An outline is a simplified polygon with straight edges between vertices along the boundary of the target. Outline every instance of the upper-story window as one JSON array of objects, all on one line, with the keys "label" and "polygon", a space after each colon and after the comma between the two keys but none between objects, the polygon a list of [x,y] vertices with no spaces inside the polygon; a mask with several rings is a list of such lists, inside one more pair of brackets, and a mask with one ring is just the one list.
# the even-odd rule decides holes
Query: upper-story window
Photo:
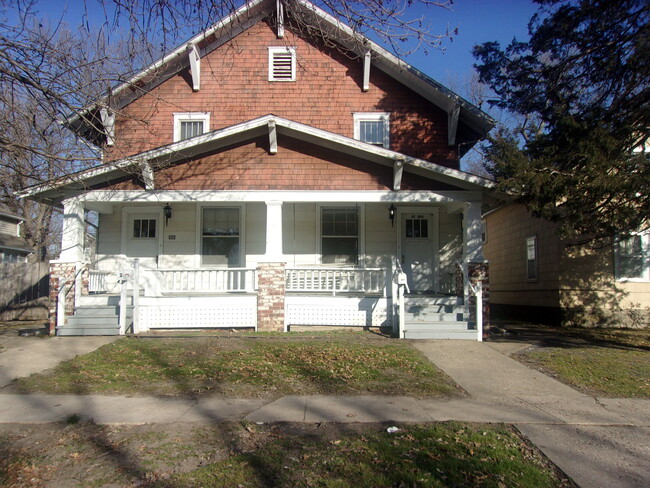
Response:
[{"label": "upper-story window", "polygon": [[390,132],[389,113],[354,113],[354,138],[368,143],[386,148],[389,148],[390,144],[389,136]]},{"label": "upper-story window", "polygon": [[176,142],[193,137],[197,136],[209,131],[210,117],[210,112],[189,112],[187,113],[174,113],[174,142]]},{"label": "upper-story window", "polygon": [[296,53],[295,48],[281,46],[283,47],[269,47],[269,55],[268,78],[269,81],[295,81],[296,77]]},{"label": "upper-story window", "polygon": [[627,280],[650,281],[650,232],[643,234],[634,234],[626,238],[618,239],[616,243],[616,277],[620,280]]}]

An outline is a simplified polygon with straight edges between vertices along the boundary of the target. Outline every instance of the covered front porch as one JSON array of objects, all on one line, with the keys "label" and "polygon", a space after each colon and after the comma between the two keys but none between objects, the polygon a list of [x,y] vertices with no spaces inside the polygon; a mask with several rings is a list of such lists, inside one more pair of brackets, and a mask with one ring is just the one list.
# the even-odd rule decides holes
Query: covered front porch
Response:
[{"label": "covered front porch", "polygon": [[[485,269],[481,248],[481,193],[464,191],[435,192],[427,191],[125,191],[93,191],[65,200],[63,251],[59,260],[53,263],[53,273],[62,275],[57,290],[61,306],[55,323],[59,334],[89,333],[74,323],[89,324],[93,319],[75,319],[79,316],[105,314],[118,316],[117,333],[138,333],[153,329],[246,328],[286,331],[296,326],[328,326],[390,327],[402,337],[409,337],[409,330],[454,327],[466,330],[477,328],[469,316],[470,290],[467,277],[478,267]],[[88,211],[98,214],[96,246],[92,251],[84,247],[84,225]],[[400,296],[407,296],[400,308]]]}]

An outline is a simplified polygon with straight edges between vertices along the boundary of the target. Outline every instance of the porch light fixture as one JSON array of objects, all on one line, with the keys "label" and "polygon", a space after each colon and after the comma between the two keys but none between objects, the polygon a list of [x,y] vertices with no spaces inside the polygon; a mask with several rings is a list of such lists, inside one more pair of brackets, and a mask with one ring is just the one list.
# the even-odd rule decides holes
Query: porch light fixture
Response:
[{"label": "porch light fixture", "polygon": [[396,208],[393,203],[391,205],[388,210],[389,212],[389,218],[391,221],[391,226],[394,226],[394,222],[396,210]]},{"label": "porch light fixture", "polygon": [[163,208],[165,219],[166,219],[165,224],[166,225],[168,224],[168,220],[172,217],[172,209],[170,205],[168,204],[166,204]]}]

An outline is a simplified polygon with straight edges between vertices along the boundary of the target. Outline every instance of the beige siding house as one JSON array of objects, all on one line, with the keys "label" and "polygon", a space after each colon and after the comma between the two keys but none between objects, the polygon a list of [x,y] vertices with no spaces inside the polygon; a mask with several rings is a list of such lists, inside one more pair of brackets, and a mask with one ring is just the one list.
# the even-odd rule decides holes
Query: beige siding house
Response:
[{"label": "beige siding house", "polygon": [[557,236],[555,223],[532,217],[523,205],[509,204],[485,214],[484,253],[490,264],[490,299],[492,316],[516,318],[559,324],[572,325],[640,327],[650,325],[650,234],[640,234],[621,242],[611,242],[596,248],[584,246],[568,246]]}]

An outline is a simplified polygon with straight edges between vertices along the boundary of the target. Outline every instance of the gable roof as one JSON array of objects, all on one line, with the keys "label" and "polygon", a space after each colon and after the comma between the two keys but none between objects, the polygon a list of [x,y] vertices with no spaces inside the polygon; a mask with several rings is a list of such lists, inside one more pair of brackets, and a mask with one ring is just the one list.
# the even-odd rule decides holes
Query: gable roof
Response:
[{"label": "gable roof", "polygon": [[360,158],[378,164],[392,166],[397,162],[401,163],[405,170],[430,179],[450,184],[461,189],[479,191],[492,189],[495,185],[491,180],[433,163],[327,131],[270,114],[249,121],[147,151],[119,160],[63,177],[48,183],[36,185],[19,192],[18,196],[58,203],[63,199],[77,193],[82,193],[96,186],[104,185],[133,174],[133,170],[146,162],[152,170],[163,168],[213,151],[264,136],[270,137],[273,132],[279,136],[284,136]]},{"label": "gable roof", "polygon": [[[466,125],[482,139],[495,124],[491,117],[469,102],[423,73],[313,4],[307,0],[292,0],[290,12],[300,15],[302,21],[318,26],[319,31],[361,58],[369,51],[374,66],[448,113],[450,118],[457,110],[459,123]],[[86,116],[103,107],[120,109],[179,72],[189,67],[188,51],[196,47],[201,58],[275,12],[276,0],[252,0],[208,29],[195,36],[112,90],[97,102],[85,107],[78,113],[71,115],[63,122],[70,128],[85,136],[96,129]]]}]

